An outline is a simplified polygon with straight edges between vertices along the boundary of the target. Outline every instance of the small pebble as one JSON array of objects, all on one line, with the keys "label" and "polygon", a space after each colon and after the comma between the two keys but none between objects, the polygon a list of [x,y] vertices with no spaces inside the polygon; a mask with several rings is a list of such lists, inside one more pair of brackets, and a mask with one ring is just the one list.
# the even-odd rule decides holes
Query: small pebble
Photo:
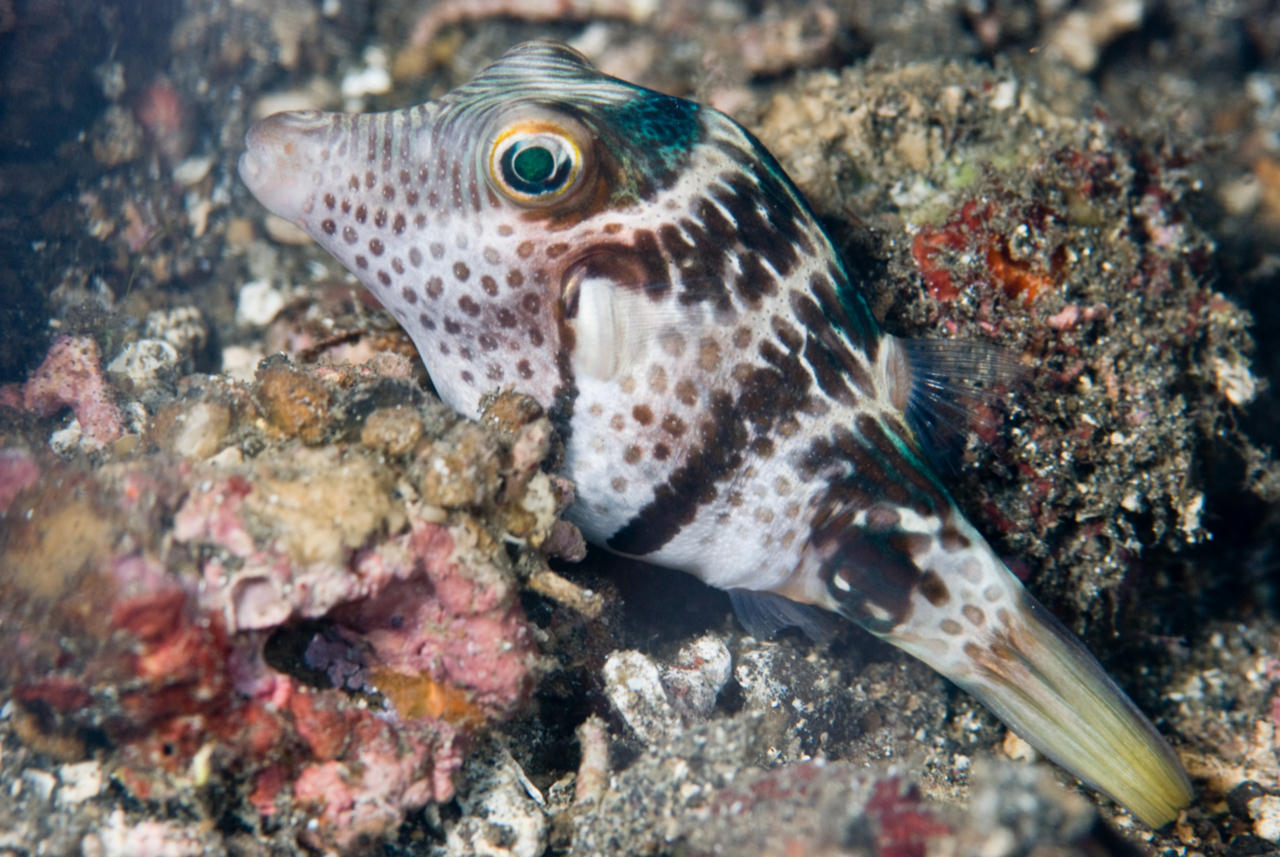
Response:
[{"label": "small pebble", "polygon": [[51,798],[56,782],[54,775],[46,771],[35,769],[28,769],[22,772],[22,781],[24,788],[34,794],[40,801],[47,801]]},{"label": "small pebble", "polygon": [[660,744],[679,727],[679,720],[666,695],[657,664],[651,659],[635,650],[613,652],[604,663],[605,693],[612,704],[638,737],[647,744]]},{"label": "small pebble", "polygon": [[188,158],[177,165],[173,170],[172,175],[175,182],[180,186],[187,187],[197,184],[208,175],[215,160],[212,156],[194,156]]},{"label": "small pebble", "polygon": [[134,160],[139,154],[143,137],[143,131],[128,110],[118,105],[112,105],[106,109],[91,132],[92,143],[91,150],[96,161],[107,167],[116,167]]},{"label": "small pebble", "polygon": [[369,64],[344,76],[340,86],[342,96],[347,99],[360,98],[367,95],[383,94],[390,91],[392,82],[385,55],[375,49],[366,51],[365,58]]},{"label": "small pebble", "polygon": [[103,784],[103,774],[101,764],[93,760],[84,762],[62,765],[57,772],[61,785],[57,793],[59,802],[68,805],[78,804],[96,796],[101,791]]},{"label": "small pebble", "polygon": [[190,357],[193,352],[204,344],[208,337],[208,329],[198,308],[191,306],[180,306],[166,309],[154,310],[148,313],[143,333],[146,337],[164,340],[173,346],[183,358]]},{"label": "small pebble", "polygon": [[1271,842],[1280,842],[1280,797],[1272,795],[1262,795],[1251,799],[1248,803],[1249,814],[1254,821],[1254,831],[1257,836]]},{"label": "small pebble", "polygon": [[149,390],[176,373],[179,357],[175,347],[164,340],[145,338],[126,345],[107,366],[107,372],[119,382],[128,382],[136,393]]},{"label": "small pebble", "polygon": [[361,443],[366,446],[394,456],[402,455],[414,447],[422,435],[422,420],[414,410],[393,407],[376,409],[365,419],[361,434]]},{"label": "small pebble", "polygon": [[1251,821],[1252,817],[1249,805],[1255,799],[1265,795],[1264,791],[1260,784],[1253,780],[1245,780],[1228,792],[1226,798],[1228,808],[1235,817],[1244,821]]},{"label": "small pebble", "polygon": [[576,731],[580,749],[580,761],[575,784],[575,804],[581,804],[596,801],[604,792],[609,780],[609,770],[608,735],[606,725],[599,717],[592,715],[580,724]]},{"label": "small pebble", "polygon": [[466,772],[466,786],[459,791],[458,802],[464,816],[450,827],[446,836],[446,846],[450,854],[465,854],[477,857],[538,857],[544,853],[547,843],[548,825],[546,816],[540,805],[540,796],[509,753],[500,753],[498,759],[471,763]]},{"label": "small pebble", "polygon": [[258,365],[266,356],[262,351],[244,346],[232,345],[223,349],[221,357],[221,368],[223,373],[234,380],[248,382],[253,380]]},{"label": "small pebble", "polygon": [[204,459],[212,456],[223,447],[231,419],[230,411],[224,406],[216,403],[200,401],[178,417],[178,427],[172,439],[172,448],[175,453],[184,457],[196,459]]},{"label": "small pebble", "polygon": [[717,636],[705,635],[683,646],[672,662],[663,668],[661,680],[676,709],[688,719],[704,719],[714,711],[718,696],[731,675],[732,657],[725,643]]},{"label": "small pebble", "polygon": [[1062,16],[1054,30],[1049,34],[1048,47],[1051,52],[1064,60],[1082,74],[1095,69],[1104,48],[1118,37],[1137,28],[1143,21],[1144,5],[1142,0],[1118,0],[1071,11]]},{"label": "small pebble", "polygon": [[255,280],[245,283],[241,288],[237,301],[236,320],[239,325],[261,327],[270,323],[285,305],[286,301],[284,294],[265,280]]},{"label": "small pebble", "polygon": [[62,428],[51,432],[49,439],[49,446],[58,456],[69,457],[81,451],[89,452],[102,447],[97,445],[83,433],[80,423],[77,419],[73,418]]},{"label": "small pebble", "polygon": [[325,428],[329,420],[330,393],[324,384],[311,375],[282,364],[263,364],[257,371],[257,392],[268,421],[286,437],[296,437],[309,444],[319,443],[323,438]]}]

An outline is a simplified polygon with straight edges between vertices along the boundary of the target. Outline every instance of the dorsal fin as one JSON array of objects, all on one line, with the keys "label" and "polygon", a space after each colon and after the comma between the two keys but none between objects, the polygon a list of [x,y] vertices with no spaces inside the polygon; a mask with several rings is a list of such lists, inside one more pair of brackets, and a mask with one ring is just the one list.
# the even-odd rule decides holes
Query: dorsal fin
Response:
[{"label": "dorsal fin", "polygon": [[969,434],[976,433],[981,439],[990,440],[999,429],[1001,420],[996,405],[1009,393],[1024,385],[1030,373],[1011,352],[986,343],[931,339],[894,340],[900,359],[890,372],[895,401],[903,411],[931,463],[943,470],[954,470]]}]

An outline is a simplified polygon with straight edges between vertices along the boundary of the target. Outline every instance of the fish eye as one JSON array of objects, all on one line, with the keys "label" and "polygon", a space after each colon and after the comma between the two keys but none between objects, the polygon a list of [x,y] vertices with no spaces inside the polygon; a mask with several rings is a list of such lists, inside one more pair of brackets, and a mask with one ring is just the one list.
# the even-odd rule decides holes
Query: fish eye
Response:
[{"label": "fish eye", "polygon": [[489,177],[494,186],[510,199],[520,204],[540,204],[559,198],[575,185],[581,173],[582,157],[580,149],[569,135],[557,127],[540,123],[509,128],[494,141],[489,158]]}]

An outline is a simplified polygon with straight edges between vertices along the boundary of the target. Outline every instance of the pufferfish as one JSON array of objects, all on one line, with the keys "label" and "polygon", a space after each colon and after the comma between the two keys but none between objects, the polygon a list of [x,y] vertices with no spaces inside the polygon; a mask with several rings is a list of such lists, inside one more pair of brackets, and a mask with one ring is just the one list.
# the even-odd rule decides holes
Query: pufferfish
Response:
[{"label": "pufferfish", "polygon": [[1192,800],[1191,784],[1170,747],[1082,645],[1036,602],[957,507],[925,453],[921,409],[948,375],[983,369],[954,349],[907,343],[881,331],[859,286],[782,167],[749,132],[716,110],[606,76],[566,45],[523,43],[438,101],[378,114],[283,112],[257,122],[248,133],[239,175],[266,208],[303,229],[361,280],[411,336],[443,401],[474,418],[487,391],[510,387],[544,406],[566,446],[562,473],[576,484],[577,499],[567,514],[591,543],[688,573],[729,592],[754,629],[808,623],[817,611],[839,614],[923,661],[975,696],[1039,751],[1158,827]]}]

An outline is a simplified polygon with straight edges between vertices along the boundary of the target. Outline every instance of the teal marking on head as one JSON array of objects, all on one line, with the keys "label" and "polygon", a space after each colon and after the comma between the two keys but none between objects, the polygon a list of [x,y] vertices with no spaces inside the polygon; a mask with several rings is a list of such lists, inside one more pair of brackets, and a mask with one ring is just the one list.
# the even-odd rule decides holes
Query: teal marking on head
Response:
[{"label": "teal marking on head", "polygon": [[602,119],[615,128],[617,132],[647,150],[655,151],[667,161],[670,156],[687,152],[700,138],[701,128],[698,116],[699,106],[692,102],[646,90],[637,90],[636,97],[602,108]]},{"label": "teal marking on head", "polygon": [[623,197],[632,195],[638,200],[650,199],[656,191],[670,186],[687,163],[690,153],[702,139],[703,131],[699,115],[699,106],[691,102],[636,87],[634,97],[597,106],[594,118],[597,127],[619,142],[616,150],[630,165],[628,179],[635,184]]}]

